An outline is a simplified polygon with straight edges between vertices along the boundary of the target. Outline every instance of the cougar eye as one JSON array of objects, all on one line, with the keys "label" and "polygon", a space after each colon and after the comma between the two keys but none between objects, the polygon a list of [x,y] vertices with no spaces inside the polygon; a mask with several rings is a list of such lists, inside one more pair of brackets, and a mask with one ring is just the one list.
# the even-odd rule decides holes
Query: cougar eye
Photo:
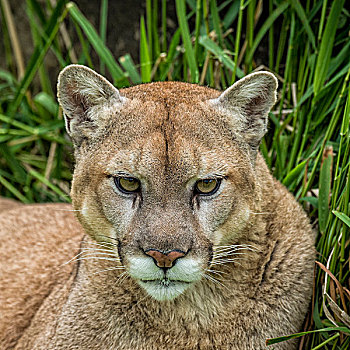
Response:
[{"label": "cougar eye", "polygon": [[132,193],[138,192],[140,188],[140,182],[138,179],[131,177],[116,177],[114,180],[117,188],[122,192],[127,194]]},{"label": "cougar eye", "polygon": [[204,179],[197,181],[195,185],[195,192],[200,195],[211,195],[215,193],[219,189],[221,181],[220,179]]}]

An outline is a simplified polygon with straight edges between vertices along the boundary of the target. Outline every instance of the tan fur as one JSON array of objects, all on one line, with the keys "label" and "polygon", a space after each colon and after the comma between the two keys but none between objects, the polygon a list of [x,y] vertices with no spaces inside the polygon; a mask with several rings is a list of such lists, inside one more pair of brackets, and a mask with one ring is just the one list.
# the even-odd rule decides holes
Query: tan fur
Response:
[{"label": "tan fur", "polygon": [[[75,145],[76,164],[72,188],[73,207],[84,230],[78,224],[68,206],[56,204],[20,207],[0,214],[1,247],[0,284],[1,299],[0,348],[21,350],[86,349],[219,349],[265,349],[265,339],[300,331],[310,299],[314,254],[314,236],[306,215],[289,192],[272,177],[262,157],[257,151],[257,146],[266,129],[266,116],[275,99],[276,81],[270,73],[263,73],[249,76],[221,94],[212,89],[184,83],[156,83],[141,85],[118,91],[104,79],[85,67],[71,66],[61,73],[58,89],[60,102],[65,113],[67,129]],[[186,253],[167,272],[170,286],[163,286],[155,276],[163,273],[144,251],[154,249],[166,252],[175,249]],[[197,180],[210,176],[222,176],[219,191],[210,197],[193,196],[193,187]],[[126,195],[118,192],[113,179],[124,174],[141,179],[142,195]],[[232,251],[220,265],[220,256],[229,244],[239,246],[240,250]],[[275,345],[273,349],[296,349],[296,340]],[[62,266],[77,253],[82,239],[80,260]],[[151,282],[142,282],[148,275]],[[148,286],[155,283],[155,291]]]},{"label": "tan fur", "polygon": [[0,198],[0,213],[6,210],[12,209],[18,207],[22,205],[21,203],[11,199],[4,198]]}]

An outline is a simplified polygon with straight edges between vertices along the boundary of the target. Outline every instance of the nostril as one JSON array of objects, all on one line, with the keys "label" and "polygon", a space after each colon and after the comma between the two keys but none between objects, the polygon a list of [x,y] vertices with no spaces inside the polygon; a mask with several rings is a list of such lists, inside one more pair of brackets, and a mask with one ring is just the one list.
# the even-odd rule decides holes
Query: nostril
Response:
[{"label": "nostril", "polygon": [[155,261],[157,266],[161,268],[168,268],[172,267],[176,260],[186,255],[186,253],[180,250],[172,250],[168,252],[164,252],[154,249],[149,249],[145,251],[145,254],[151,256]]}]

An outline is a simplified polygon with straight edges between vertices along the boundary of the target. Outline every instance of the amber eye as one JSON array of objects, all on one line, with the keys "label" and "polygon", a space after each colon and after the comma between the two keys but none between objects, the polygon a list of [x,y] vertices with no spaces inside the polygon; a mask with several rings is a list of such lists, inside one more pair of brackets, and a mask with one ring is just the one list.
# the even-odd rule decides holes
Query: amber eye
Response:
[{"label": "amber eye", "polygon": [[211,195],[213,194],[219,189],[221,181],[220,179],[204,179],[197,181],[197,182],[195,186],[195,192],[200,195]]},{"label": "amber eye", "polygon": [[117,187],[121,192],[129,194],[130,193],[134,193],[139,191],[140,189],[140,182],[138,179],[131,177],[116,177],[115,179],[115,183]]}]

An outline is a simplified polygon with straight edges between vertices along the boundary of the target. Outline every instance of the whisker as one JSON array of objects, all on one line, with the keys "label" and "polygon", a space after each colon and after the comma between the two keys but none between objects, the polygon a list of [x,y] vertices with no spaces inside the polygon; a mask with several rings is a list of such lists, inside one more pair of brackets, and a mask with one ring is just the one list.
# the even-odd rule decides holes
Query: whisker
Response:
[{"label": "whisker", "polygon": [[224,248],[233,248],[248,247],[252,247],[252,245],[246,244],[234,244],[230,245],[218,245],[213,248],[219,248],[217,249]]},{"label": "whisker", "polygon": [[93,274],[93,275],[108,271],[118,270],[125,269],[125,267],[123,266],[115,266],[117,267],[113,267],[101,270],[94,273]]},{"label": "whisker", "polygon": [[93,256],[98,257],[107,257],[112,259],[116,261],[120,261],[120,258],[114,254],[109,254],[97,252],[82,252],[85,254],[80,257],[89,257]]},{"label": "whisker", "polygon": [[88,241],[84,243],[87,243],[85,244],[98,245],[113,245],[114,247],[115,243],[110,242],[106,241]]},{"label": "whisker", "polygon": [[116,282],[116,284],[122,284],[122,283],[128,276],[127,271],[123,271],[125,272],[121,273]]},{"label": "whisker", "polygon": [[[109,260],[120,262],[120,258],[112,254],[101,253],[97,252],[95,254],[102,254],[100,257],[96,256],[94,257],[94,252],[90,252],[82,251],[80,252],[69,260],[61,265],[61,267],[70,263],[74,261],[83,260],[85,260],[82,258],[87,258],[91,256],[91,258],[101,258],[105,255],[105,259],[111,259]],[[109,256],[113,256],[113,260],[112,258],[106,258]],[[84,254],[86,255],[83,255]]]},{"label": "whisker", "polygon": [[218,275],[225,274],[227,274],[227,272],[223,271],[219,271],[211,269],[206,269],[205,271]]},{"label": "whisker", "polygon": [[109,248],[113,247],[117,247],[118,246],[114,243],[112,242],[102,241],[104,242],[100,242],[94,241],[96,242],[85,242],[86,244],[91,245],[103,246],[107,248],[107,247]]},{"label": "whisker", "polygon": [[255,248],[255,246],[251,244],[247,244],[243,243],[245,244],[240,244],[224,245],[220,245],[213,247],[216,248],[220,248],[218,249],[225,248],[240,248],[244,247],[243,248],[247,247],[251,248]]},{"label": "whisker", "polygon": [[119,260],[120,258],[115,254],[111,252],[111,253],[102,252],[96,251],[84,251],[81,253],[84,253],[84,256],[93,256],[93,255],[97,256],[101,256],[112,257]]},{"label": "whisker", "polygon": [[234,251],[229,250],[228,252],[223,252],[215,253],[215,256],[225,255],[223,256],[230,255],[239,255],[246,254],[246,252],[241,252],[241,253],[239,252],[243,249],[238,249]]},{"label": "whisker", "polygon": [[104,253],[104,252],[109,254],[111,255],[115,255],[115,253],[117,253],[112,250],[105,249],[91,248],[82,248],[81,250],[85,252],[99,252]]},{"label": "whisker", "polygon": [[224,262],[222,263],[230,262],[234,262],[238,260],[242,260],[242,258],[230,258],[226,259],[220,258],[222,259],[214,259],[213,262],[222,262],[220,263]]},{"label": "whisker", "polygon": [[53,209],[56,211],[63,211],[76,212],[80,212],[83,210],[73,209]]},{"label": "whisker", "polygon": [[250,214],[259,215],[268,215],[273,213],[271,212],[250,212]]},{"label": "whisker", "polygon": [[85,252],[80,252],[75,256],[73,257],[69,260],[61,265],[61,267],[68,264],[73,261],[84,253]]},{"label": "whisker", "polygon": [[219,248],[223,248],[232,247],[230,248],[239,247],[253,247],[253,245],[244,243],[242,244],[238,244],[222,245],[218,245],[214,247]]},{"label": "whisker", "polygon": [[114,240],[118,242],[118,239],[116,238],[104,235],[96,235],[102,237],[103,237]]},{"label": "whisker", "polygon": [[120,262],[121,261],[114,259],[105,257],[101,257],[91,256],[89,257],[85,257],[77,258],[76,261],[86,260],[90,260],[94,259],[99,260],[104,260],[116,262]]},{"label": "whisker", "polygon": [[227,288],[225,285],[216,279],[214,277],[204,273],[203,276],[205,278],[212,282],[221,286]]},{"label": "whisker", "polygon": [[257,250],[257,248],[252,246],[248,246],[249,245],[245,246],[229,246],[221,248],[217,248],[217,247],[214,248],[214,252],[223,253],[228,252],[226,251],[236,252],[234,251],[247,250],[253,251]]},{"label": "whisker", "polygon": [[85,247],[80,250],[87,253],[89,253],[94,252],[102,254],[111,255],[118,255],[118,252],[114,250],[110,249],[97,248],[93,247]]}]

